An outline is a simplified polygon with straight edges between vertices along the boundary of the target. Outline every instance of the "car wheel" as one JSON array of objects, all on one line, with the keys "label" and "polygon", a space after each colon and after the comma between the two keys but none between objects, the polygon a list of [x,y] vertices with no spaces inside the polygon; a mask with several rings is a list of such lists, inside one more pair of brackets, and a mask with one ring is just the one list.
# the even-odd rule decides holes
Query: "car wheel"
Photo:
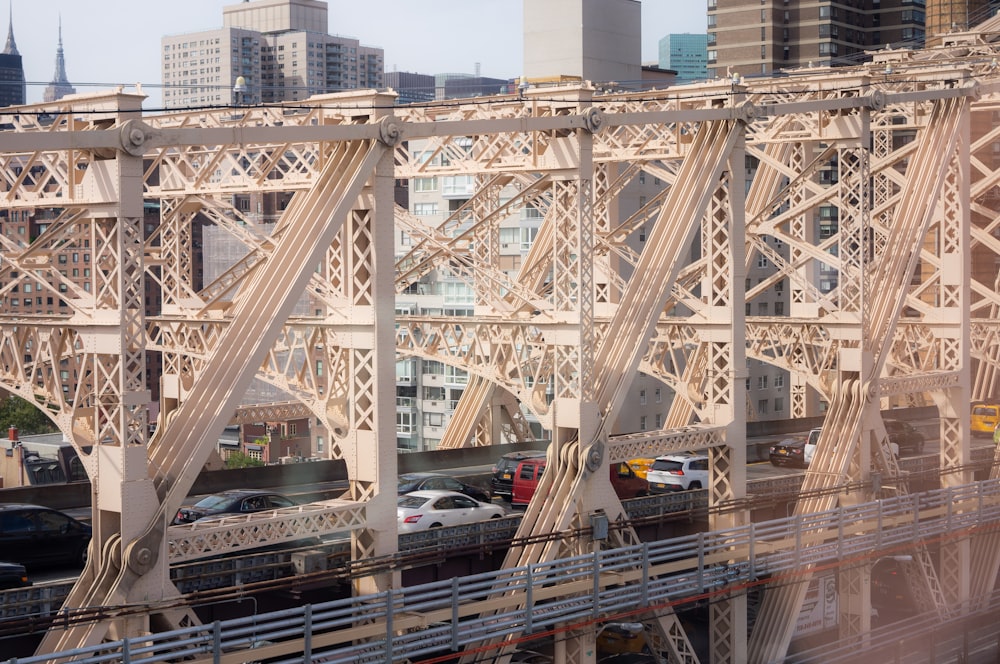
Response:
[{"label": "car wheel", "polygon": [[689,490],[701,489],[702,487],[701,482],[699,481],[694,481],[689,484],[688,489]]},{"label": "car wheel", "polygon": [[501,517],[502,516],[498,514],[494,514],[489,518],[493,519],[497,519]]},{"label": "car wheel", "polygon": [[781,465],[774,459],[770,459],[771,466],[778,467]]},{"label": "car wheel", "polygon": [[442,524],[437,522],[430,524],[429,528],[438,528],[442,527]]},{"label": "car wheel", "polygon": [[74,564],[81,568],[85,568],[89,558],[89,542],[79,548],[74,557]]}]

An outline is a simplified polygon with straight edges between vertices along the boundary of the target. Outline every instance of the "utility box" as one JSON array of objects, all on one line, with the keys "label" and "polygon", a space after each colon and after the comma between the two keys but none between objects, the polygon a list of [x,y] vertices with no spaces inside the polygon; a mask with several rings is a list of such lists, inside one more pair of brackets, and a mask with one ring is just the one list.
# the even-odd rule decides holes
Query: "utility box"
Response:
[{"label": "utility box", "polygon": [[305,551],[292,553],[292,564],[296,575],[308,574],[327,570],[327,556],[326,552],[319,550],[309,550]]}]

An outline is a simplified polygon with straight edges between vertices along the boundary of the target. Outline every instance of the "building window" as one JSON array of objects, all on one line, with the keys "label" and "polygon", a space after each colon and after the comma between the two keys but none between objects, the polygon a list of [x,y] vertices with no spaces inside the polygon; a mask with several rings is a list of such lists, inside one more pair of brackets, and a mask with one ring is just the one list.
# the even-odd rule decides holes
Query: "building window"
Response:
[{"label": "building window", "polygon": [[640,404],[641,405],[646,405],[646,390],[642,389],[639,394]]},{"label": "building window", "polygon": [[776,397],[774,401],[774,411],[777,413],[783,412],[784,408],[784,397]]},{"label": "building window", "polygon": [[655,417],[655,425],[656,429],[661,429],[662,427],[662,414],[658,413]]},{"label": "building window", "polygon": [[758,414],[764,415],[768,413],[768,399],[762,399],[758,401]]},{"label": "building window", "polygon": [[773,384],[775,388],[784,388],[784,374],[779,373],[775,377]]},{"label": "building window", "polygon": [[662,398],[661,389],[656,387],[655,392],[655,399],[656,403],[660,403],[662,402]]},{"label": "building window", "polygon": [[437,177],[429,177],[427,178],[415,178],[413,181],[413,192],[429,192],[436,191],[438,187]]},{"label": "building window", "polygon": [[768,377],[766,374],[758,377],[758,389],[767,389],[768,385]]}]

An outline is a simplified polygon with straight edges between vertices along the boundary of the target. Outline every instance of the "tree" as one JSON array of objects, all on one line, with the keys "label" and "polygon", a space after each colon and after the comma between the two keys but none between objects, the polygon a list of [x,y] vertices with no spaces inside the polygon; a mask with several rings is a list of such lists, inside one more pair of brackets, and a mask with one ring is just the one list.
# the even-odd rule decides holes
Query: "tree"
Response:
[{"label": "tree", "polygon": [[28,401],[13,395],[0,401],[0,432],[6,432],[12,426],[17,427],[20,435],[28,435],[50,433],[58,430],[49,418],[38,408]]},{"label": "tree", "polygon": [[263,466],[264,464],[262,460],[252,457],[241,451],[230,454],[226,459],[225,464],[227,469],[232,469]]}]

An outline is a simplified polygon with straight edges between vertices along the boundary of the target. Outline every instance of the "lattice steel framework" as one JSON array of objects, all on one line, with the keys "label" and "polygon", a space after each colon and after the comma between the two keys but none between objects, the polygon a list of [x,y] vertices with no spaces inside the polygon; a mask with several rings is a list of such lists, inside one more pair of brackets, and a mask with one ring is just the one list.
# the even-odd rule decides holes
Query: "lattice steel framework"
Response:
[{"label": "lattice steel framework", "polygon": [[[227,422],[236,418],[241,397],[254,377],[273,384],[299,404],[272,408],[313,416],[331,433],[330,456],[347,460],[352,485],[346,499],[303,516],[301,523],[351,531],[355,559],[391,552],[395,546],[394,358],[417,356],[461,367],[472,376],[445,439],[447,446],[487,444],[499,436],[524,436],[528,412],[552,432],[547,471],[521,525],[523,535],[572,530],[574,537],[512,549],[509,567],[636,541],[628,527],[599,542],[587,534],[604,519],[623,523],[624,512],[608,481],[608,463],[636,456],[708,448],[711,459],[710,505],[745,498],[745,361],[753,357],[790,371],[792,414],[806,415],[809,389],[830,405],[798,515],[909,491],[890,451],[879,406],[892,400],[935,403],[940,411],[942,484],[969,482],[968,402],[998,382],[1000,171],[992,148],[1000,143],[998,48],[987,25],[979,34],[954,34],[932,51],[876,53],[874,63],[847,69],[809,68],[771,79],[714,82],[640,93],[601,93],[587,85],[544,88],[467,103],[393,107],[390,94],[358,93],[317,97],[295,105],[141,115],[140,97],[119,92],[1,111],[0,187],[5,225],[27,210],[46,211],[50,220],[31,243],[0,235],[0,387],[41,405],[74,444],[95,487],[95,534],[90,561],[68,602],[72,607],[145,603],[150,614],[50,632],[41,648],[46,652],[188,623],[194,615],[174,609],[165,530]],[[712,661],[778,662],[788,648],[809,575],[769,591],[748,637],[746,596],[734,593],[713,605]],[[924,548],[913,549],[912,577],[920,603],[949,615],[976,606],[993,585],[1000,562],[997,536],[980,535],[944,545],[938,566]],[[475,317],[394,316],[394,294],[443,266],[474,289]],[[467,202],[434,228],[393,205],[394,178],[463,177],[473,186]],[[638,370],[659,379],[676,394],[663,431],[616,437],[613,425]],[[545,216],[534,243],[516,271],[504,271],[498,246],[500,222],[528,206]],[[215,225],[245,251],[209,284],[195,279],[196,227]],[[861,636],[870,628],[868,568],[842,572],[841,632]],[[162,404],[156,433],[148,439],[144,376],[148,349],[163,354]],[[746,317],[743,307],[782,279],[790,285],[790,316]],[[677,661],[697,661],[678,619],[659,615],[658,641]],[[273,229],[256,222],[235,200],[290,195]],[[646,172],[666,182],[663,192],[631,210],[623,202],[630,183]],[[30,283],[66,305],[57,311],[15,309],[11,300]],[[246,545],[270,531],[233,524],[203,533],[206,541]],[[561,661],[592,660],[592,633],[575,633],[558,647]],[[59,268],[61,255],[86,249],[93,261],[87,279],[70,278]],[[773,277],[744,289],[746,267],[761,258],[776,266]],[[163,308],[146,317],[142,299],[147,279],[159,288]],[[159,225],[144,240],[143,199],[159,204]],[[357,592],[392,588],[399,580],[388,575],[357,583]],[[879,495],[860,496],[841,489],[850,481],[869,485],[877,472]],[[835,232],[817,233],[820,209],[837,210]],[[718,528],[743,525],[748,513],[712,517]],[[394,235],[408,233],[412,250],[393,258]],[[835,286],[816,283],[822,265],[837,273]],[[61,383],[65,370],[78,376],[67,394]]]}]

